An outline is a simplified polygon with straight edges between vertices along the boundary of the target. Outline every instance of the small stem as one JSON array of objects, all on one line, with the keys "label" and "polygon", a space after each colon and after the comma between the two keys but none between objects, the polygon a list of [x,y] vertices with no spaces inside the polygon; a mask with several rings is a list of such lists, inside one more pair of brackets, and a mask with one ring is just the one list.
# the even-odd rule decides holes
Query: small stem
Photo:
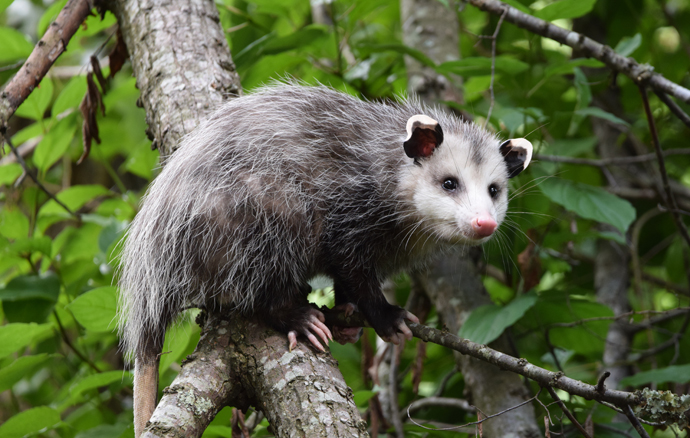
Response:
[{"label": "small stem", "polygon": [[100,373],[102,372],[93,362],[84,355],[73,345],[68,336],[64,328],[56,311],[53,309],[53,314],[56,320],[61,336],[63,340],[83,362],[87,363],[89,366],[97,372]]},{"label": "small stem", "polygon": [[547,389],[552,398],[556,401],[561,409],[571,422],[580,432],[585,438],[591,438],[590,436],[581,424],[577,420],[574,416],[568,409],[563,402],[558,396],[555,391],[552,387],[547,387]]},{"label": "small stem", "polygon": [[634,414],[630,405],[626,405],[623,407],[623,411],[640,436],[643,438],[650,438],[646,431],[641,424],[637,418]]}]

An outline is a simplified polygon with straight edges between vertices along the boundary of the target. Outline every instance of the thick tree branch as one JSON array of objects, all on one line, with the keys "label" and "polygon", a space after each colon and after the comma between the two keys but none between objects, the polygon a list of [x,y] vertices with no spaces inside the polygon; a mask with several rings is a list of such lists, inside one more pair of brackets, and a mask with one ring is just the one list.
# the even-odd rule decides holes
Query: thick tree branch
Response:
[{"label": "thick tree branch", "polygon": [[578,50],[584,56],[594,58],[603,62],[610,68],[629,77],[637,84],[647,84],[656,91],[668,94],[686,103],[690,103],[690,90],[679,85],[654,72],[651,66],[638,63],[632,58],[619,55],[610,47],[599,43],[581,34],[554,25],[548,22],[522,12],[502,2],[495,0],[465,0],[470,4],[483,10],[499,16],[506,13],[505,20],[531,32],[554,40]]},{"label": "thick tree branch", "polygon": [[39,84],[58,57],[64,52],[69,41],[89,14],[94,5],[91,0],[69,0],[56,19],[48,28],[46,32],[35,47],[28,59],[14,77],[5,87],[0,96],[0,132],[4,132],[7,126],[7,122],[21,104]]}]

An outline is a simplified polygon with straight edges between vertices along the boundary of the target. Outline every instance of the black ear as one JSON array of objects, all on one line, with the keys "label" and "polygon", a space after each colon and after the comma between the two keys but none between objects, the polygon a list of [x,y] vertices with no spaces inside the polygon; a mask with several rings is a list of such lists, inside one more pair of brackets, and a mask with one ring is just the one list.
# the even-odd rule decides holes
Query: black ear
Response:
[{"label": "black ear", "polygon": [[415,115],[410,118],[407,123],[407,131],[408,135],[403,145],[406,155],[411,158],[423,158],[431,156],[436,148],[443,142],[443,131],[437,121],[425,115]]},{"label": "black ear", "polygon": [[513,178],[523,171],[529,164],[531,160],[533,147],[530,142],[523,138],[517,139],[510,139],[501,144],[499,149],[505,160],[508,170],[509,178]]}]

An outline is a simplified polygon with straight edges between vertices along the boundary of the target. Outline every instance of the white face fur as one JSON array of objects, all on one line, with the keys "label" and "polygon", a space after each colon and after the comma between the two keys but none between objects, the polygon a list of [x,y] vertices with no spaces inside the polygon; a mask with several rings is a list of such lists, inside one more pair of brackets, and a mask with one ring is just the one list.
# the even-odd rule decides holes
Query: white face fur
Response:
[{"label": "white face fur", "polygon": [[[501,142],[490,134],[461,136],[444,132],[442,143],[436,147],[431,155],[412,159],[402,182],[403,190],[412,202],[416,214],[435,238],[452,243],[475,245],[488,241],[505,218],[508,204],[508,165],[501,150]],[[523,170],[530,162],[532,145],[524,139],[515,139],[504,150],[520,151]],[[412,135],[408,128],[408,139]]]}]

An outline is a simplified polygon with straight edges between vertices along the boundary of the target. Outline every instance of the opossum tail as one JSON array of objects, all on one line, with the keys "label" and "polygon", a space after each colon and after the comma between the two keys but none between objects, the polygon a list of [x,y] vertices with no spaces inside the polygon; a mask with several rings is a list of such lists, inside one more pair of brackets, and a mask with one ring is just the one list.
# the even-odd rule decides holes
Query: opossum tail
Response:
[{"label": "opossum tail", "polygon": [[133,408],[134,412],[134,426],[135,438],[139,438],[144,430],[147,422],[149,421],[157,404],[157,398],[159,367],[159,352],[153,351],[138,355],[135,359]]}]

